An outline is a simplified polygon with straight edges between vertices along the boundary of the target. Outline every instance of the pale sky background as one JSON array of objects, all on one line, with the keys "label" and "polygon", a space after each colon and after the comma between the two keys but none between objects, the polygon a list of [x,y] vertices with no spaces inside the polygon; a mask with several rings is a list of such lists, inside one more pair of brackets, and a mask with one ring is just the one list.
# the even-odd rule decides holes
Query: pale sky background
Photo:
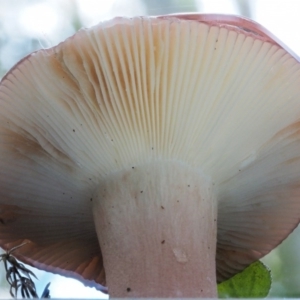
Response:
[{"label": "pale sky background", "polygon": [[[24,1],[0,0],[0,16],[5,28],[13,36],[17,37],[21,29],[27,36],[33,36],[40,42],[40,48],[45,48],[53,46],[73,33],[72,29],[66,22],[65,18],[61,18],[64,9],[64,16],[69,8],[71,0]],[[300,56],[300,41],[299,37],[300,19],[299,15],[300,9],[300,0],[250,0],[252,7],[252,11],[253,19],[260,23],[264,26],[287,45],[291,49]],[[91,26],[98,23],[99,21],[122,15],[132,16],[145,14],[145,9],[142,3],[138,0],[76,0],[80,13],[80,17],[85,27]],[[104,295],[94,289],[84,287],[81,283],[74,280],[51,274],[34,270],[40,280],[37,286],[40,294],[46,284],[51,281],[50,289],[51,293],[51,298],[100,298]],[[198,0],[199,10],[201,7],[201,12],[210,13],[221,13],[236,14],[238,13],[232,0]],[[10,68],[20,58],[10,55],[12,49],[4,47],[0,53],[5,68]],[[0,290],[0,298],[10,298],[9,294]],[[20,7],[13,7],[9,2],[19,3]],[[63,36],[56,33],[63,27],[64,31]],[[0,265],[0,273],[2,270],[2,265]],[[15,45],[18,45],[16,38]]]}]

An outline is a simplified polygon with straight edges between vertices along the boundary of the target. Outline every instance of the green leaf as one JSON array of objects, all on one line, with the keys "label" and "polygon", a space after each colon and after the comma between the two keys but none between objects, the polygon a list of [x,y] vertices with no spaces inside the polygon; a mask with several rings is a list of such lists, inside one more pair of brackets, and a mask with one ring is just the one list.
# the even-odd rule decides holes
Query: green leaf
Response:
[{"label": "green leaf", "polygon": [[262,298],[267,296],[269,292],[271,285],[272,281],[270,271],[262,262],[258,261],[249,266],[242,272],[237,274],[228,280],[223,282],[218,285],[218,292],[219,298]]}]

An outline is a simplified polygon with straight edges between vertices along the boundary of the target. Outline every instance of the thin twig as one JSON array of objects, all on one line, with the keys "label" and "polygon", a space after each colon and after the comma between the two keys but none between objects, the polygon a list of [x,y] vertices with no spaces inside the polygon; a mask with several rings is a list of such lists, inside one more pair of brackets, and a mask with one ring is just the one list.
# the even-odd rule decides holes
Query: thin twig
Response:
[{"label": "thin twig", "polygon": [[[17,298],[18,292],[19,290],[23,299],[34,298],[39,298],[37,294],[35,285],[31,277],[37,278],[33,272],[25,267],[22,263],[18,262],[16,258],[12,254],[15,250],[27,244],[27,241],[7,251],[4,254],[0,255],[0,262],[3,261],[4,266],[6,273],[6,279],[10,287],[10,294],[13,298]],[[50,294],[49,287],[50,283],[48,283],[45,288],[42,294],[41,298],[50,298]]]}]

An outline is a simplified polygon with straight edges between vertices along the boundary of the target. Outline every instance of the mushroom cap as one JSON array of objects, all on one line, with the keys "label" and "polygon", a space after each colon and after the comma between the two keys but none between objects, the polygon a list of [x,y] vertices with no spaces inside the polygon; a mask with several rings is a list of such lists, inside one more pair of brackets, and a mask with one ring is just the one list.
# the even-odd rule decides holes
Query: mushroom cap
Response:
[{"label": "mushroom cap", "polygon": [[24,262],[41,269],[80,279],[86,284],[100,289],[106,284],[101,254],[93,222],[91,198],[96,187],[109,173],[154,160],[169,159],[184,161],[213,179],[218,206],[217,273],[218,281],[227,279],[270,251],[282,241],[299,223],[300,209],[300,72],[299,59],[264,29],[252,21],[240,17],[213,15],[178,15],[155,18],[119,18],[79,32],[56,47],[32,53],[16,65],[0,82],[0,246],[7,250],[28,240],[26,245],[16,250],[16,256]]}]

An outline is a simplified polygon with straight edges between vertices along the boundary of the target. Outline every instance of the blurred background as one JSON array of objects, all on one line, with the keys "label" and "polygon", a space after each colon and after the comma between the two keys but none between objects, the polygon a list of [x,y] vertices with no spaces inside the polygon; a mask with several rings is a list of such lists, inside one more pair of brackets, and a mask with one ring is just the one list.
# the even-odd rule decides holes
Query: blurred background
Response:
[{"label": "blurred background", "polygon": [[[83,27],[88,27],[116,16],[156,15],[183,12],[224,13],[246,16],[260,23],[276,36],[298,55],[300,55],[300,41],[299,36],[300,20],[299,16],[300,6],[300,0],[165,0],[21,0],[0,0],[0,79],[16,62],[29,53],[38,49],[51,47],[62,41]],[[300,229],[296,229],[292,235],[281,245],[264,258],[263,262],[272,270],[273,284],[269,296],[274,297],[300,297]],[[38,293],[40,295],[46,284],[51,281],[50,289],[52,298],[100,298],[104,295],[92,288],[85,288],[81,283],[74,280],[36,270],[33,270],[39,279],[37,283]],[[10,298],[8,286],[5,281],[5,273],[2,263],[0,263],[0,298]]]}]

